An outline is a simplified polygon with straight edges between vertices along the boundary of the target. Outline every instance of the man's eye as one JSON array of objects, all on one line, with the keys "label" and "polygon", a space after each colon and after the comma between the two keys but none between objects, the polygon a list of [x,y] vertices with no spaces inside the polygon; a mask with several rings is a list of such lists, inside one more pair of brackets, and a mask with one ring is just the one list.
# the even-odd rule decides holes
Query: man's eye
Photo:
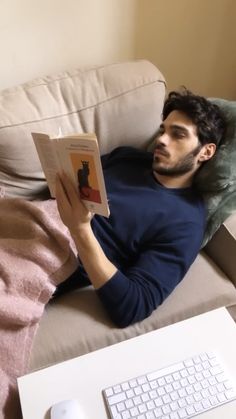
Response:
[{"label": "man's eye", "polygon": [[185,138],[185,134],[181,132],[173,132],[173,137],[177,139],[180,139]]},{"label": "man's eye", "polygon": [[157,137],[158,137],[164,134],[164,130],[163,129],[159,129],[157,133]]}]

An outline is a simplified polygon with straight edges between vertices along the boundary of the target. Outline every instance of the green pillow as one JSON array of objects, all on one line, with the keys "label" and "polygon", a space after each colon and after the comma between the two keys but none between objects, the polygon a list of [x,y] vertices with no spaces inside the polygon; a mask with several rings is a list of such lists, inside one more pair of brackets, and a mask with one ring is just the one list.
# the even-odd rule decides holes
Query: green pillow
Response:
[{"label": "green pillow", "polygon": [[195,183],[197,187],[202,193],[206,203],[207,209],[207,224],[203,243],[202,247],[206,245],[220,226],[232,213],[236,211],[236,102],[213,98],[211,101],[219,106],[226,119],[227,125],[226,133],[214,157],[203,166],[195,177]]}]

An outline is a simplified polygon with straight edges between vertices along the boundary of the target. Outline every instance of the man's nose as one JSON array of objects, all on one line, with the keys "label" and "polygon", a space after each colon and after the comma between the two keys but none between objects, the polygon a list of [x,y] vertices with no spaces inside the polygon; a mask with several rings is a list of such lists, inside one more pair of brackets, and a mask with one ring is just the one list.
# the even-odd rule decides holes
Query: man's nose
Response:
[{"label": "man's nose", "polygon": [[161,134],[157,137],[156,142],[158,144],[163,144],[161,145],[167,146],[169,143],[169,137],[167,133],[163,133]]}]

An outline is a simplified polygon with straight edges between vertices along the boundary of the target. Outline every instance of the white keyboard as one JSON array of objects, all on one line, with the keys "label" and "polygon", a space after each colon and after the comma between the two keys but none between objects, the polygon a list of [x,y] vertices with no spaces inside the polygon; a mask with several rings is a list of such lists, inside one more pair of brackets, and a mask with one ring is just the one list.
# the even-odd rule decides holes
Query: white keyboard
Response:
[{"label": "white keyboard", "polygon": [[221,363],[215,354],[209,352],[205,352],[170,366],[126,381],[115,385],[104,390],[103,393],[111,419],[177,419],[190,418],[233,400],[236,399],[236,389],[235,385],[229,378]]}]

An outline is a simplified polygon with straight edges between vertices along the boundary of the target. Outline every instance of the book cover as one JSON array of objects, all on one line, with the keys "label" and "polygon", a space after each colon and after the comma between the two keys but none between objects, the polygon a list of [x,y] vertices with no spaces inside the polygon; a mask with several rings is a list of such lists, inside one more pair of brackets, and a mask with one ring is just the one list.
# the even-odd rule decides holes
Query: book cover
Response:
[{"label": "book cover", "polygon": [[102,168],[98,144],[95,134],[74,134],[70,136],[58,138],[50,138],[47,134],[32,133],[32,134],[42,167],[46,177],[52,198],[55,197],[55,183],[56,173],[62,170],[70,177],[76,187],[81,198],[88,209],[92,212],[109,217],[109,210]]}]

